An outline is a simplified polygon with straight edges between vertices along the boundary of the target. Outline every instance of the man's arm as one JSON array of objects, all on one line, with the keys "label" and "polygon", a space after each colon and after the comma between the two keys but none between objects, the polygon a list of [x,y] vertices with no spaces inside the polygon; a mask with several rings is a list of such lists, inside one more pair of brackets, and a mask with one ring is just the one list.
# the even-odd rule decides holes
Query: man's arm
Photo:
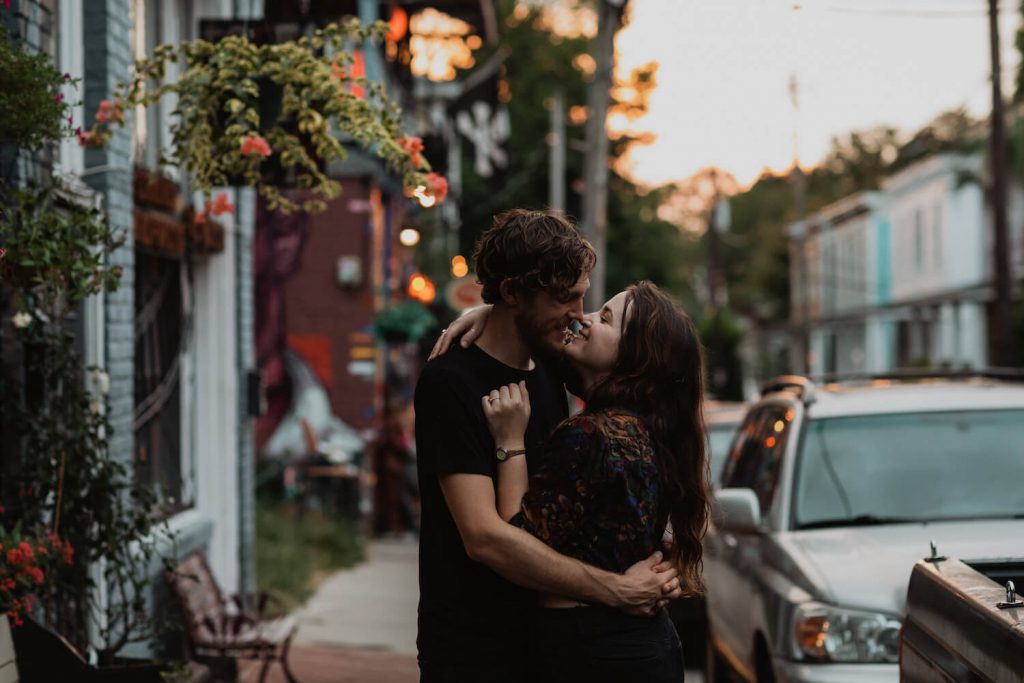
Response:
[{"label": "man's arm", "polygon": [[497,513],[492,479],[484,475],[453,474],[440,477],[440,486],[470,558],[485,565],[512,582],[531,589],[636,612],[651,613],[667,601],[681,595],[676,568],[667,563],[660,563],[660,552],[632,567],[623,575],[599,569],[558,553],[528,533],[503,521]]}]

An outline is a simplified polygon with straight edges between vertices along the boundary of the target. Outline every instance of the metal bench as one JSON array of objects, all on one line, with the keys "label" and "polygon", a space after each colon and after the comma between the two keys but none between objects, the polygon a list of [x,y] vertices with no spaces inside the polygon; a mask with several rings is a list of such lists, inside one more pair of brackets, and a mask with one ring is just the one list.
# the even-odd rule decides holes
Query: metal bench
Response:
[{"label": "metal bench", "polygon": [[280,662],[288,683],[299,683],[289,667],[288,656],[291,642],[298,627],[294,617],[267,618],[265,610],[271,596],[265,593],[233,596],[226,600],[203,555],[198,553],[188,557],[168,579],[182,607],[189,643],[196,657],[251,659],[262,661],[259,682],[264,682],[272,662]]}]

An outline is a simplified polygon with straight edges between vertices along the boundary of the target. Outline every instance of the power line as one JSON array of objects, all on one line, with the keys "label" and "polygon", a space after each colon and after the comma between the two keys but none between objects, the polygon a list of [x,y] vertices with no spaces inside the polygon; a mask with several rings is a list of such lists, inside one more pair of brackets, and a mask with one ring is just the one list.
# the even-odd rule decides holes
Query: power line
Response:
[{"label": "power line", "polygon": [[[877,16],[901,16],[921,18],[953,18],[972,17],[983,18],[987,16],[987,10],[982,7],[974,8],[922,9],[877,8],[830,6],[824,9],[831,12],[850,14]],[[1016,14],[1018,10],[1016,7],[1006,6],[1000,10],[1000,14]]]}]

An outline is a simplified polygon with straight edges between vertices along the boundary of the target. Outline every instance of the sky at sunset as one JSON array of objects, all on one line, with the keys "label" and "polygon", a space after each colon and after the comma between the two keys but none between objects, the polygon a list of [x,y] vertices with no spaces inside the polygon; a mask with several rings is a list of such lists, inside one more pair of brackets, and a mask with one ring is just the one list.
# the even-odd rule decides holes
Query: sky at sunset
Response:
[{"label": "sky at sunset", "polygon": [[[632,0],[632,22],[617,37],[619,68],[630,68],[652,61],[660,62],[657,90],[653,93],[648,114],[632,124],[636,130],[650,130],[658,136],[655,145],[636,148],[628,162],[636,180],[655,185],[686,177],[702,167],[714,165],[732,172],[743,185],[754,181],[764,168],[787,169],[793,156],[793,130],[796,123],[802,165],[813,165],[827,153],[831,136],[888,123],[909,134],[943,111],[965,104],[974,115],[986,115],[990,102],[988,28],[984,0],[805,0],[796,12],[789,0]],[[1017,57],[1012,41],[1019,21],[1016,2],[1003,1],[1000,23],[1005,94],[1009,94]],[[800,85],[800,113],[795,119],[787,84],[795,71]]]}]

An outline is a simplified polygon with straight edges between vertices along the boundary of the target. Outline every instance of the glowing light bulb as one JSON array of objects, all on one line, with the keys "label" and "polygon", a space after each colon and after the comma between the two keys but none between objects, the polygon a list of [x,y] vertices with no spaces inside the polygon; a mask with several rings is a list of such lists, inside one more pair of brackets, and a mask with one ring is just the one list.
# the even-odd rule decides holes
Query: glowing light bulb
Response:
[{"label": "glowing light bulb", "polygon": [[414,228],[405,228],[400,231],[399,236],[399,240],[402,245],[409,247],[414,246],[419,243],[421,237],[419,231]]}]

